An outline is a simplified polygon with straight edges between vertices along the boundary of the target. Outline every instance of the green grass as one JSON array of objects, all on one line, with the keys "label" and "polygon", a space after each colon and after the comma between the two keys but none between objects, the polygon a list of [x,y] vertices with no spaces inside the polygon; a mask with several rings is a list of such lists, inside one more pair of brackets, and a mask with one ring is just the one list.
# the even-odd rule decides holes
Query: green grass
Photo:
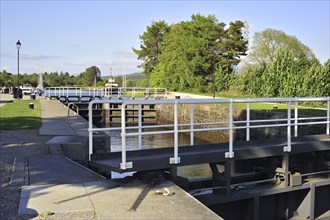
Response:
[{"label": "green grass", "polygon": [[[281,103],[250,103],[250,109],[253,110],[260,110],[267,111],[282,112],[287,113],[287,104]],[[300,115],[313,116],[326,116],[328,112],[324,109],[320,109],[311,107],[302,106],[298,105],[298,114]],[[247,107],[246,103],[234,103],[234,108],[244,109],[248,108]],[[294,114],[294,110],[295,106],[293,103],[291,106],[291,114]],[[230,104],[226,103],[224,104],[220,104],[220,106],[230,106],[228,105]]]},{"label": "green grass", "polygon": [[[41,125],[40,102],[37,100],[15,100],[12,102],[7,104],[0,108],[0,130],[9,130],[30,129],[39,129]],[[34,109],[29,109],[29,103],[34,103]]]},{"label": "green grass", "polygon": [[[147,96],[143,93],[145,92],[135,92],[135,97],[144,97]],[[133,96],[133,92],[126,92],[122,93],[123,96],[132,97]]]},{"label": "green grass", "polygon": [[[326,105],[324,102],[309,102],[305,103],[299,102],[298,109],[298,114],[300,115],[313,116],[327,116]],[[287,104],[277,103],[251,103],[250,105],[250,109],[253,110],[260,110],[280,112],[287,112]],[[230,92],[217,92],[215,97],[232,98],[257,98],[253,96],[243,95],[238,93]],[[237,108],[246,109],[246,103],[235,103],[233,108]],[[195,94],[202,95],[213,96],[213,93],[192,93]],[[292,112],[293,115],[294,113],[294,109],[295,105],[293,103],[291,106]],[[229,104],[221,104],[221,106],[229,106]],[[278,107],[276,108],[278,109],[274,109],[274,106]],[[320,109],[320,108],[324,108],[325,109]]]}]

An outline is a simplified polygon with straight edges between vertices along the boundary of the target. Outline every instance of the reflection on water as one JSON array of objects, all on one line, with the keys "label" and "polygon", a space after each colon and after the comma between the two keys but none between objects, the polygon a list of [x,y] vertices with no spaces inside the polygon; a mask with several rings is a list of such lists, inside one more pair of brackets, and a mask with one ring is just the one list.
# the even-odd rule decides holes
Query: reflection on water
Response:
[{"label": "reflection on water", "polygon": [[[174,145],[174,134],[170,133],[171,134],[164,133],[163,134],[151,135],[144,135],[140,138],[142,138],[142,143],[140,148],[138,142],[139,144],[138,136],[130,136],[126,137],[126,149],[129,150],[148,149],[152,148],[156,148],[173,147]],[[121,131],[110,131],[105,133],[111,136],[111,151],[114,152],[121,151],[121,134],[120,136]],[[190,136],[182,133],[180,133],[178,137],[179,141],[179,146],[183,146],[190,145]],[[208,143],[207,141],[196,138],[194,138],[194,143],[197,144],[204,144]],[[150,129],[147,131],[155,131],[155,129],[151,130]],[[133,131],[131,132],[135,132],[137,131]]]},{"label": "reflection on water", "polygon": [[[139,141],[137,136],[132,136],[126,137],[126,148],[128,151],[133,150],[144,149],[157,148],[172,147],[173,149],[174,143],[174,133],[168,134],[146,135],[142,136],[142,143],[140,148],[139,145]],[[208,164],[200,164],[202,165],[197,165],[178,167],[178,175],[191,179],[198,178],[209,177],[212,175]],[[111,151],[116,152],[121,151],[121,137],[120,135],[121,131],[110,131],[106,132],[111,136]],[[190,145],[190,135],[179,133],[179,146],[185,146]],[[194,138],[194,144],[207,144],[207,141],[196,138]],[[148,131],[157,131],[154,129],[148,129]],[[118,178],[118,175],[113,175],[113,177]],[[137,132],[133,130],[132,132]]]}]

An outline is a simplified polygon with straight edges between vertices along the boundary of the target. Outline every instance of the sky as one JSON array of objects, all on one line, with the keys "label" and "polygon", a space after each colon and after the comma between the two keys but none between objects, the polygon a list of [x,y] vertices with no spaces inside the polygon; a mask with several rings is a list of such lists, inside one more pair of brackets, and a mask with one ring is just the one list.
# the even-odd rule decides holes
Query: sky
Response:
[{"label": "sky", "polygon": [[198,13],[202,15],[213,15],[221,22],[228,24],[232,21],[240,20],[248,22],[249,30],[249,45],[252,45],[254,33],[270,28],[283,31],[287,34],[294,36],[313,51],[318,59],[323,63],[330,57],[330,14],[330,0],[314,1],[305,0],[273,1],[250,1],[246,0],[234,1],[209,0],[200,1],[150,0],[140,1],[136,0],[124,1],[56,1],[52,0],[44,1],[40,0],[34,1],[0,0],[1,48],[0,70],[17,74],[17,52],[16,43],[19,39],[22,45],[19,51],[19,74],[25,73],[54,72],[68,72],[74,76],[81,73],[91,66],[96,66],[100,69],[103,76],[109,75],[111,66],[113,75],[129,74],[142,71],[138,66],[142,61],[137,60],[137,55],[133,53],[132,48],[140,49],[140,37],[153,22],[163,20],[170,24],[191,20],[191,15]]}]

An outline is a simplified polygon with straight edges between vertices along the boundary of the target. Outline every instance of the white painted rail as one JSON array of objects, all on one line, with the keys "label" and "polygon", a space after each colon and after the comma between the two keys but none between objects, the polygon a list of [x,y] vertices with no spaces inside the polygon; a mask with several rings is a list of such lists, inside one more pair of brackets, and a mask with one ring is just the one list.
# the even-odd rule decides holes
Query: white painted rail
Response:
[{"label": "white painted rail", "polygon": [[168,94],[167,89],[163,88],[153,88],[131,87],[105,88],[84,87],[46,87],[44,92],[45,97],[120,97],[118,98],[125,97],[134,99],[141,97],[145,99],[154,98],[156,99],[167,98]]},{"label": "white painted rail", "polygon": [[[130,136],[134,136],[138,137],[138,141],[139,149],[141,149],[142,140],[142,136],[147,135],[174,134],[173,151],[173,157],[168,158],[170,164],[180,164],[180,156],[178,151],[179,143],[178,133],[190,133],[190,145],[194,145],[194,133],[202,131],[227,130],[229,133],[228,150],[225,154],[225,158],[234,158],[234,148],[233,130],[246,129],[246,141],[250,141],[250,129],[280,127],[287,127],[287,144],[283,149],[284,152],[291,152],[291,127],[294,126],[294,137],[298,136],[298,126],[307,125],[326,124],[326,129],[325,133],[329,135],[330,117],[330,97],[321,97],[317,98],[247,98],[225,99],[177,99],[155,100],[94,100],[89,103],[89,160],[91,160],[91,155],[93,152],[93,132],[102,131],[121,130],[121,150],[122,154],[121,169],[125,170],[133,167],[133,163],[126,160],[126,138]],[[99,128],[93,128],[92,121],[93,110],[92,106],[99,103],[106,103],[121,104],[121,127]],[[173,124],[157,125],[142,125],[142,115],[141,111],[142,105],[172,105],[174,110]],[[275,119],[251,120],[250,103],[285,103],[287,107],[287,118]],[[202,105],[229,104],[228,121],[199,122],[195,122],[195,105]],[[327,114],[323,117],[299,117],[298,102],[326,102],[327,106],[326,110]],[[125,112],[128,105],[138,105],[138,125],[136,126],[126,124],[126,116]],[[238,121],[234,121],[234,103],[246,103],[246,120]],[[190,123],[179,123],[178,106],[184,104],[190,105]],[[292,117],[291,106],[294,102],[294,114]],[[149,128],[156,128],[159,130],[153,131],[145,131]],[[200,128],[201,125],[212,125],[212,127]]]}]

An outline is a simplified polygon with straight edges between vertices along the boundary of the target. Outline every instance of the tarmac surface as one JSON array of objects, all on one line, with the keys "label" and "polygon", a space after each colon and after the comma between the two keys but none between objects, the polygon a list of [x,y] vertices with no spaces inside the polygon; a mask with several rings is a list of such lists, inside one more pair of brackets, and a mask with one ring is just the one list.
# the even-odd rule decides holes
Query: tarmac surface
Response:
[{"label": "tarmac surface", "polygon": [[[53,100],[46,100],[39,97],[41,105],[42,126],[39,130],[39,135],[45,135],[53,137],[46,143],[49,147],[50,155],[24,158],[24,155],[17,157],[11,183],[25,182],[25,186],[22,187],[18,213],[20,215],[27,215],[35,217],[43,213],[92,213],[88,216],[93,219],[221,219],[221,218],[183,190],[171,182],[167,181],[156,184],[145,183],[140,181],[125,182],[118,180],[109,180],[63,156],[61,149],[61,141],[73,136],[83,136],[87,135],[87,122],[79,116],[68,116],[67,110],[60,102]],[[1,100],[7,100],[2,95]]]}]

